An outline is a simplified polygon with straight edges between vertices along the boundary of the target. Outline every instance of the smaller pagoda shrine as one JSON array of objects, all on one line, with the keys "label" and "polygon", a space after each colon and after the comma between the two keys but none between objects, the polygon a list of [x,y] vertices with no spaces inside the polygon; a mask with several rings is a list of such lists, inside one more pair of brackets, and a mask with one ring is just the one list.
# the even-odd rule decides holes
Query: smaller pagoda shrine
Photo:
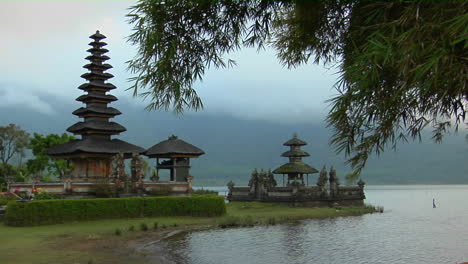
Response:
[{"label": "smaller pagoda shrine", "polygon": [[189,172],[190,167],[190,158],[196,158],[206,153],[199,148],[181,139],[174,135],[171,135],[168,139],[158,143],[142,153],[150,158],[156,158],[156,168],[158,176],[160,170],[169,170],[170,174],[170,178],[169,181],[174,182],[191,182],[192,178]]},{"label": "smaller pagoda shrine", "polygon": [[[315,185],[309,185],[307,176],[305,184],[303,176],[319,172],[315,168],[303,162],[301,158],[311,156],[300,148],[308,144],[299,138],[295,133],[293,138],[282,144],[291,148],[282,154],[283,157],[289,157],[289,162],[279,167],[272,172],[264,170],[258,171],[256,168],[252,173],[247,187],[236,187],[234,182],[230,181],[227,185],[229,190],[227,197],[228,201],[251,201],[274,202],[286,203],[295,206],[326,207],[339,205],[340,206],[363,206],[365,197],[364,190],[365,183],[361,180],[357,183],[357,186],[340,186],[339,180],[335,170],[331,166],[328,174],[325,165],[322,169]],[[283,179],[283,186],[278,186],[273,174],[283,174]],[[286,184],[284,180],[285,175],[288,175]]]},{"label": "smaller pagoda shrine", "polygon": [[[283,145],[291,148],[280,156],[289,158],[289,162],[273,170],[273,174],[278,174],[287,175],[287,185],[293,184],[297,185],[298,184],[304,185],[304,176],[309,174],[318,173],[316,169],[307,164],[302,161],[302,158],[310,156],[309,154],[301,149],[301,146],[307,145],[306,142],[298,138],[297,134],[294,134],[293,138],[285,142]],[[307,186],[308,184],[308,177],[307,179]]]}]

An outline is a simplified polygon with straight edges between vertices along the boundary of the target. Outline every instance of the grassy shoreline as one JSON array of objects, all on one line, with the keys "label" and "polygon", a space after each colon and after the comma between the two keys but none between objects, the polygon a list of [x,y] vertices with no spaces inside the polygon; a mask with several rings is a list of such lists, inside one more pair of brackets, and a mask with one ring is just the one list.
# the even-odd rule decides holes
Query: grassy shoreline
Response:
[{"label": "grassy shoreline", "polygon": [[[276,224],[307,219],[353,216],[376,212],[374,207],[355,208],[307,208],[289,207],[285,205],[253,202],[235,202],[227,205],[227,215],[218,217],[158,217],[123,219],[102,220],[32,227],[10,227],[0,224],[0,263],[7,263],[133,263],[144,263],[148,261],[144,253],[137,250],[142,244],[162,239],[171,232],[188,231],[236,226],[246,226]],[[121,235],[115,235],[117,228],[121,231]],[[142,232],[142,226],[146,226],[148,230]],[[150,263],[159,263],[154,258]],[[135,231],[128,231],[132,225]],[[154,230],[154,222],[158,227]]]}]

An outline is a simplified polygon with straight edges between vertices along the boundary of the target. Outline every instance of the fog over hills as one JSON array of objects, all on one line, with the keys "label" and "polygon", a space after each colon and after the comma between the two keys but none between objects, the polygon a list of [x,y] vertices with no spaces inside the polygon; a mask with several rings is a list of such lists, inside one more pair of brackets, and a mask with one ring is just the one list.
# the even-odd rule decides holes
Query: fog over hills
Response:
[{"label": "fog over hills", "polygon": [[[281,144],[297,132],[301,138],[309,143],[303,149],[312,155],[304,160],[316,168],[333,165],[342,179],[351,169],[344,164],[345,158],[343,154],[337,155],[328,144],[330,133],[323,122],[292,124],[286,122],[281,124],[266,121],[244,120],[224,114],[216,114],[204,112],[188,113],[182,116],[177,116],[170,112],[148,112],[127,99],[124,98],[111,105],[124,113],[114,119],[128,129],[119,138],[143,147],[147,148],[173,134],[205,150],[206,154],[192,162],[192,173],[195,178],[195,184],[203,186],[214,185],[225,185],[231,178],[239,185],[246,185],[250,176],[251,171],[255,168],[273,169],[286,162],[286,158],[279,157],[287,148]],[[459,135],[448,135],[442,144],[436,144],[429,140],[430,136],[426,136],[422,143],[416,142],[400,144],[397,152],[389,150],[379,157],[371,157],[361,177],[369,184],[468,184],[468,145],[465,139],[466,131],[462,130]],[[65,102],[52,98],[41,98],[54,106],[54,113],[37,112],[15,106],[0,107],[0,125],[4,126],[13,122],[30,133],[62,133],[79,119],[70,113],[79,107],[79,102]],[[309,179],[315,183],[317,175],[312,175]]]}]

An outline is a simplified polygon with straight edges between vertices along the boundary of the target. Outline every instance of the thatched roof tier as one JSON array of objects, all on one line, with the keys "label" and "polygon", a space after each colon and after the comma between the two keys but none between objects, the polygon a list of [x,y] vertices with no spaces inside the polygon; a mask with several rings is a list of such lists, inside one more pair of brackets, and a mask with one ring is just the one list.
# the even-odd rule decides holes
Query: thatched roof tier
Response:
[{"label": "thatched roof tier", "polygon": [[106,63],[104,64],[100,63],[102,64],[92,62],[91,63],[84,65],[83,68],[85,68],[91,71],[97,71],[95,70],[104,71],[112,68],[112,66],[111,65]]},{"label": "thatched roof tier", "polygon": [[90,38],[96,40],[94,41],[98,41],[106,38],[106,36],[105,36],[98,31],[100,30],[97,30],[96,33],[95,33],[88,38]]},{"label": "thatched roof tier", "polygon": [[100,139],[86,138],[88,139],[77,140],[73,140],[68,142],[64,144],[53,146],[47,150],[46,149],[46,154],[52,156],[67,156],[82,153],[107,154],[116,154],[121,153],[128,154],[137,153],[141,153],[145,150],[140,147],[126,142],[118,139],[104,140]]},{"label": "thatched roof tier", "polygon": [[310,154],[300,149],[296,149],[298,150],[290,150],[285,152],[280,156],[287,157],[305,157],[310,156]]},{"label": "thatched roof tier", "polygon": [[99,42],[93,41],[88,44],[89,45],[93,47],[98,48],[108,45],[106,44],[108,43],[103,42]]},{"label": "thatched roof tier", "polygon": [[306,145],[308,144],[304,141],[298,138],[297,134],[294,134],[293,138],[287,141],[282,145],[287,146],[301,146]]},{"label": "thatched roof tier", "polygon": [[117,87],[110,83],[108,83],[90,82],[88,83],[84,83],[77,88],[85,91],[94,90],[99,90],[108,91],[116,88]]},{"label": "thatched roof tier", "polygon": [[316,173],[319,171],[309,165],[302,162],[303,161],[299,161],[297,162],[290,162],[285,164],[274,170],[273,171],[274,174],[293,174],[297,173],[302,174],[309,174]]},{"label": "thatched roof tier", "polygon": [[104,55],[90,55],[85,58],[85,59],[90,61],[93,62],[100,62],[105,61],[111,59],[108,56]]},{"label": "thatched roof tier", "polygon": [[196,157],[205,154],[205,152],[199,148],[183,140],[179,139],[173,135],[167,139],[151,147],[143,153],[145,155],[151,158],[156,157],[184,156],[189,156]]},{"label": "thatched roof tier", "polygon": [[103,54],[108,52],[110,51],[104,48],[93,48],[95,47],[88,49],[87,52],[98,55]]},{"label": "thatched roof tier", "polygon": [[81,116],[92,114],[105,115],[112,117],[118,115],[122,114],[121,113],[120,111],[112,107],[100,107],[92,106],[88,106],[86,107],[82,107],[74,111],[72,114],[82,117]]},{"label": "thatched roof tier", "polygon": [[90,102],[99,101],[99,102],[103,101],[104,102],[110,102],[118,100],[115,96],[111,95],[103,94],[90,93],[88,94],[79,96],[76,100],[76,101],[80,101],[85,103]]},{"label": "thatched roof tier", "polygon": [[87,80],[106,80],[114,77],[113,75],[109,73],[105,73],[97,71],[90,71],[92,72],[88,72],[81,75],[81,77]]},{"label": "thatched roof tier", "polygon": [[126,128],[116,122],[100,121],[93,120],[93,121],[80,122],[76,123],[68,128],[67,131],[76,134],[83,134],[88,132],[91,131],[106,132],[108,134],[118,134],[122,132],[126,131]]}]

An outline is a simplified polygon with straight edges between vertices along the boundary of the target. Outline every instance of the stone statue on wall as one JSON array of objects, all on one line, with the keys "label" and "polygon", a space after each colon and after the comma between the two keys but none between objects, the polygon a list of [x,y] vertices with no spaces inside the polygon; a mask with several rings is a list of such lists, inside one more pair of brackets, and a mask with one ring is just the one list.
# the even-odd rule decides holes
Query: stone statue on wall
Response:
[{"label": "stone statue on wall", "polygon": [[271,170],[270,168],[267,173],[267,183],[268,189],[272,187],[276,187],[277,185],[277,183],[274,177],[274,175]]},{"label": "stone statue on wall", "polygon": [[338,177],[337,177],[335,169],[333,167],[333,166],[330,168],[330,172],[329,175],[330,176],[329,180],[331,184],[332,182],[338,186],[339,185],[340,185]]},{"label": "stone statue on wall", "polygon": [[134,192],[143,187],[143,176],[142,170],[143,166],[143,162],[141,158],[138,153],[134,153],[132,154],[131,165],[131,176],[132,188]]},{"label": "stone statue on wall", "polygon": [[364,192],[364,187],[365,183],[362,179],[359,179],[358,183],[357,181],[357,184],[360,190],[360,194],[365,197]]},{"label": "stone statue on wall", "polygon": [[317,185],[320,187],[325,187],[327,184],[328,180],[326,167],[324,166],[320,172],[317,182]]},{"label": "stone statue on wall", "polygon": [[339,179],[338,178],[335,170],[332,165],[331,169],[330,167],[329,177],[329,181],[330,187],[329,185],[330,191],[330,196],[333,197],[337,196],[338,194]]},{"label": "stone statue on wall", "polygon": [[154,182],[158,182],[160,178],[159,179],[158,171],[155,169],[153,169],[152,172],[152,177],[151,175],[150,180]]},{"label": "stone statue on wall", "polygon": [[257,182],[258,180],[258,173],[257,169],[254,169],[251,175],[251,177],[249,181],[248,186],[252,188]]},{"label": "stone statue on wall", "polygon": [[232,192],[230,191],[234,188],[235,184],[231,179],[227,184],[227,186],[230,192]]},{"label": "stone statue on wall", "polygon": [[255,194],[256,189],[258,184],[258,179],[259,177],[257,169],[254,169],[254,170],[251,175],[248,186],[250,187],[249,192],[251,194]]},{"label": "stone statue on wall", "polygon": [[317,186],[319,187],[321,197],[325,197],[328,195],[327,186],[328,180],[326,166],[323,166],[323,167],[320,172],[317,182]]},{"label": "stone statue on wall", "polygon": [[125,182],[126,184],[127,178],[125,172],[125,164],[123,152],[118,154],[114,155],[111,160],[111,182],[113,181],[118,189],[120,188],[124,188]]}]

